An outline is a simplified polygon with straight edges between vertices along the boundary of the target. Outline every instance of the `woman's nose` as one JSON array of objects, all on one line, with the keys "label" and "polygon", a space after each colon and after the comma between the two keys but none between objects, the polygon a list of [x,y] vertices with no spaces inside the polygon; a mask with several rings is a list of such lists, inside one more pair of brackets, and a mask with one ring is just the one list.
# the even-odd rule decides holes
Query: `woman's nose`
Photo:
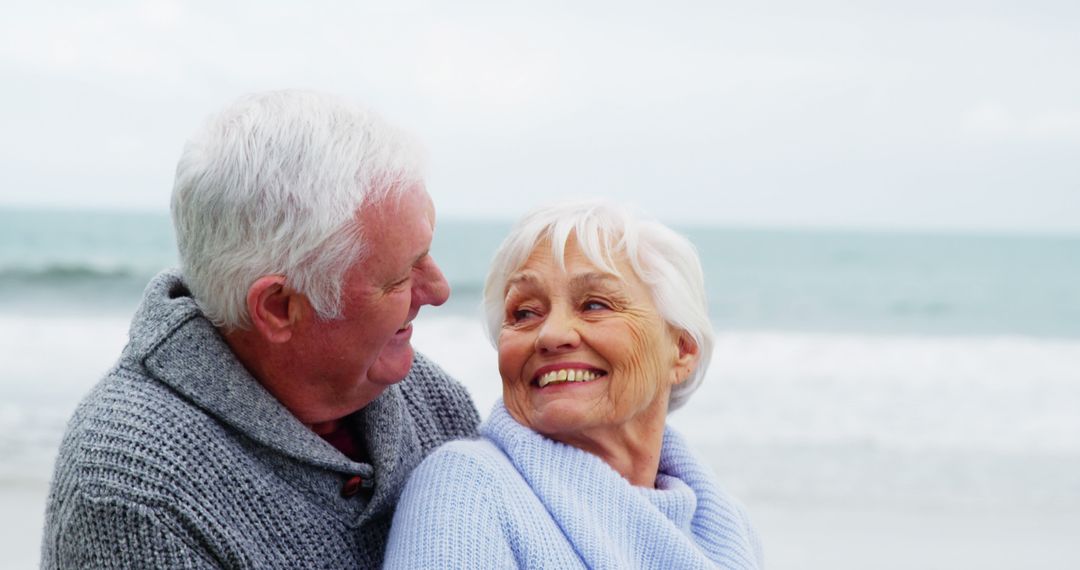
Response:
[{"label": "woman's nose", "polygon": [[547,316],[538,331],[536,343],[537,350],[542,354],[553,353],[575,349],[580,343],[580,337],[576,327],[576,321],[564,311],[552,310]]}]

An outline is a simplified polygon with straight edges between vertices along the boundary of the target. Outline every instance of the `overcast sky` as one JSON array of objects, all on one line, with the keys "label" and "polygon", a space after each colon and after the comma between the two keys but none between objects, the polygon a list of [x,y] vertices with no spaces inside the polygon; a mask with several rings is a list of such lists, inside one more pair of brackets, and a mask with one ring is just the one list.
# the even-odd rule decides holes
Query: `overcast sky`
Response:
[{"label": "overcast sky", "polygon": [[366,103],[423,138],[430,157],[429,189],[442,217],[514,218],[534,205],[573,195],[605,195],[636,204],[671,222],[890,229],[1080,231],[1080,1],[739,2],[701,1],[629,2],[249,2],[99,1],[9,3],[0,24],[0,98],[0,205],[166,209],[179,149],[204,118],[242,93],[290,86],[329,91]]}]

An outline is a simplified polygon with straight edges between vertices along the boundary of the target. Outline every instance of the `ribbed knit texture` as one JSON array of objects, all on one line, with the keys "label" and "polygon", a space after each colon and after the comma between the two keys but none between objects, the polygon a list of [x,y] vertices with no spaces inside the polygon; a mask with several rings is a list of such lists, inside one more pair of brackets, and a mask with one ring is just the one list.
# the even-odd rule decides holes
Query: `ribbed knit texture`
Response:
[{"label": "ribbed knit texture", "polygon": [[[62,442],[48,500],[41,559],[42,568],[366,568],[380,565],[394,507],[410,472],[430,450],[451,439],[475,434],[478,417],[467,392],[436,366],[418,354],[408,377],[345,421],[364,441],[369,463],[355,463],[304,426],[249,375],[192,300],[177,273],[165,272],[151,282],[131,327],[130,340],[118,363],[79,405]],[[343,484],[355,474],[375,483],[371,489],[351,497],[342,497]]]},{"label": "ribbed knit texture", "polygon": [[517,423],[499,401],[489,419],[480,428],[482,439],[451,442],[431,454],[414,472],[404,492],[395,516],[384,568],[611,568],[687,569],[702,568],[755,569],[763,567],[761,544],[743,508],[721,490],[706,466],[692,453],[682,438],[669,427],[665,432],[656,489],[636,488],[596,456],[573,447],[550,440]]}]

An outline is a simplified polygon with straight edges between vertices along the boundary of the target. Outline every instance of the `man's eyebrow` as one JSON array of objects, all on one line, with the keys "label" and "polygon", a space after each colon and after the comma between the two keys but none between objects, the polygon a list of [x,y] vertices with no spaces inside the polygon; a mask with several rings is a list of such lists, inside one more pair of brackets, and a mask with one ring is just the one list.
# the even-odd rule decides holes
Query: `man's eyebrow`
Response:
[{"label": "man's eyebrow", "polygon": [[411,265],[414,266],[418,264],[430,254],[430,249],[426,249],[421,253],[415,257]]},{"label": "man's eyebrow", "polygon": [[412,262],[409,266],[407,271],[404,272],[398,276],[399,282],[408,279],[411,273],[430,252],[430,250],[426,250],[414,258]]}]

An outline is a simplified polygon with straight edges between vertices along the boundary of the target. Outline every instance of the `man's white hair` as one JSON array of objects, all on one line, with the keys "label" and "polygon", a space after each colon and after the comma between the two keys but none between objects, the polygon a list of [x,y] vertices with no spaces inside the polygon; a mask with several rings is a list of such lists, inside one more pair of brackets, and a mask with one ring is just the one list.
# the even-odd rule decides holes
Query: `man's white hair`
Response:
[{"label": "man's white hair", "polygon": [[348,268],[365,257],[363,233],[357,211],[423,183],[422,156],[413,139],[364,108],[329,95],[300,91],[277,91],[246,96],[212,118],[185,146],[178,164],[172,198],[172,213],[183,274],[191,293],[209,320],[226,329],[251,327],[245,299],[250,285],[262,275],[284,275],[288,287],[303,293],[323,320],[340,317],[343,279]]},{"label": "man's white hair", "polygon": [[496,253],[485,283],[484,294],[485,325],[491,342],[497,347],[499,333],[505,318],[505,299],[509,279],[526,261],[537,245],[549,241],[554,259],[564,267],[566,243],[574,235],[583,254],[600,269],[619,276],[614,259],[624,254],[635,274],[650,290],[654,304],[662,318],[675,329],[688,333],[699,349],[700,359],[694,372],[683,382],[673,387],[668,410],[674,410],[683,405],[700,385],[710,361],[714,340],[714,335],[708,313],[703,273],[696,249],[687,239],[660,223],[631,213],[628,209],[607,201],[579,201],[540,208],[528,214],[515,225]]}]

